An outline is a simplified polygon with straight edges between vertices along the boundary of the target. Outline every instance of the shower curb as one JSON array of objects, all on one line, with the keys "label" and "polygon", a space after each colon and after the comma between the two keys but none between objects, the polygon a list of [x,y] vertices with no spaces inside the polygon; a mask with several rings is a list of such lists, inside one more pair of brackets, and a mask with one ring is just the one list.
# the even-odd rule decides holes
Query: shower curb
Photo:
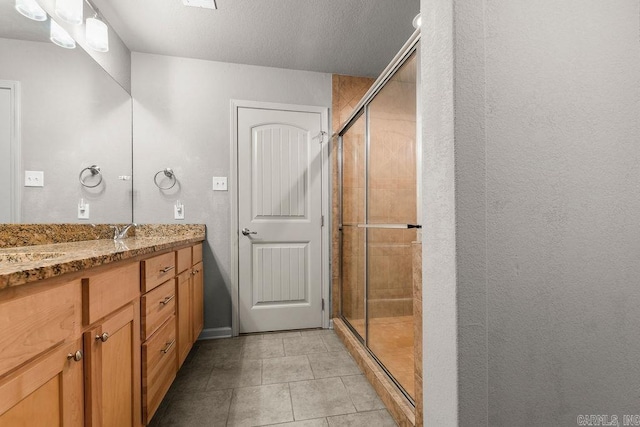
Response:
[{"label": "shower curb", "polygon": [[413,427],[416,425],[415,420],[415,411],[414,407],[397,387],[363,346],[352,334],[342,319],[338,318],[333,318],[334,330],[358,365],[396,422],[401,427]]}]

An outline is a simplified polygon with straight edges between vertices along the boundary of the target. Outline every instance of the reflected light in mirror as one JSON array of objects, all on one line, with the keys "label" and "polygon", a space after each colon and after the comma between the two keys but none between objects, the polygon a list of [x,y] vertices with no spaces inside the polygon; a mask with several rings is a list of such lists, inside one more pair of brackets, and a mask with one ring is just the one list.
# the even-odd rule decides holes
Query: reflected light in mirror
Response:
[{"label": "reflected light in mirror", "polygon": [[56,0],[55,13],[62,19],[69,24],[78,25],[82,24],[83,20],[83,0]]},{"label": "reflected light in mirror", "polygon": [[15,5],[16,10],[21,14],[26,17],[33,20],[38,21],[47,21],[47,14],[39,5],[35,0],[16,0]]},{"label": "reflected light in mirror", "polygon": [[69,35],[67,31],[58,24],[52,19],[50,27],[50,40],[57,45],[61,47],[69,49],[73,49],[76,47],[76,43],[74,39]]},{"label": "reflected light in mirror", "polygon": [[86,40],[89,47],[99,52],[106,52],[109,50],[108,37],[108,28],[105,23],[96,17],[94,18],[88,18],[86,21]]}]

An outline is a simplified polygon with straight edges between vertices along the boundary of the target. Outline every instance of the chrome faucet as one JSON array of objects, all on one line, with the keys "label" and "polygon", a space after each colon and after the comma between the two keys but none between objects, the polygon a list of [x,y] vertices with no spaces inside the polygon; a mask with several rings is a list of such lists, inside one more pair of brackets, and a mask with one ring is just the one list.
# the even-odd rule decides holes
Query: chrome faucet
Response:
[{"label": "chrome faucet", "polygon": [[121,229],[116,225],[109,226],[114,229],[114,233],[113,240],[118,240],[126,238],[128,230],[132,227],[136,227],[137,225],[136,223],[132,223],[122,227]]}]

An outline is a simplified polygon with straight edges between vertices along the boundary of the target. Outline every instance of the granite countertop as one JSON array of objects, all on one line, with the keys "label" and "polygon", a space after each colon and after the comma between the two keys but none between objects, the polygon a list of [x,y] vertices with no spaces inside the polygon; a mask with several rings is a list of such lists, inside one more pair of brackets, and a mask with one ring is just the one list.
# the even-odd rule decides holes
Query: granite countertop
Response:
[{"label": "granite countertop", "polygon": [[168,249],[177,246],[201,242],[205,239],[204,225],[179,232],[167,232],[165,227],[157,233],[136,233],[135,237],[115,241],[110,239],[90,240],[48,244],[5,248],[0,249],[0,290],[32,282],[86,269]]}]

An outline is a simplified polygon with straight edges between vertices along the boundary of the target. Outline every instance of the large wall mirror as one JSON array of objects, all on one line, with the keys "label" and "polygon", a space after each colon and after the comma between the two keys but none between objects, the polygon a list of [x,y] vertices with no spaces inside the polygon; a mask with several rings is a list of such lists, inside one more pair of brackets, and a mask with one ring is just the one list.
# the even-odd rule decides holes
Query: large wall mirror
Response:
[{"label": "large wall mirror", "polygon": [[17,12],[15,0],[0,0],[0,125],[0,223],[124,223],[132,221],[132,104],[130,95],[78,44],[74,49],[63,48],[50,41],[51,17],[42,22],[29,19]]}]

